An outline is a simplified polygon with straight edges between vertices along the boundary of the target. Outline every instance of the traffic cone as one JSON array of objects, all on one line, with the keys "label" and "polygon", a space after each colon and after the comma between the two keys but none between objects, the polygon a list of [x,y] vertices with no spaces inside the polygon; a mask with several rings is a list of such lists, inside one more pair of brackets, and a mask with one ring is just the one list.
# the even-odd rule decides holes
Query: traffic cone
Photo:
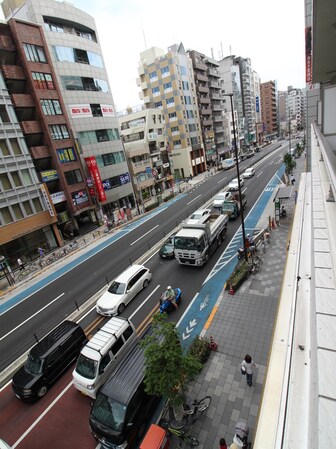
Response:
[{"label": "traffic cone", "polygon": [[234,295],[235,293],[234,289],[233,289],[232,285],[230,285],[229,294],[230,295]]},{"label": "traffic cone", "polygon": [[213,338],[214,337],[210,336],[210,341],[209,346],[211,350],[216,351],[218,347],[218,344],[214,342]]}]

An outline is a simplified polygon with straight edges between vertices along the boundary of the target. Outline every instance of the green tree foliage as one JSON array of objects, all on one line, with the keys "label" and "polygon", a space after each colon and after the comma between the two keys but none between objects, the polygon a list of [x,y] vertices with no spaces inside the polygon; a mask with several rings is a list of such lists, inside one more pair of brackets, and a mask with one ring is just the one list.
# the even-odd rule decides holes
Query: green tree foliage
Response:
[{"label": "green tree foliage", "polygon": [[292,173],[292,171],[296,164],[291,155],[292,154],[286,153],[283,158],[283,162],[284,162],[286,167],[285,168],[286,173],[288,174]]},{"label": "green tree foliage", "polygon": [[140,345],[145,346],[145,388],[147,393],[153,395],[158,395],[170,400],[172,404],[178,404],[182,402],[181,392],[185,391],[186,385],[200,370],[202,365],[195,357],[184,353],[180,344],[179,335],[175,327],[175,323],[167,322],[167,314],[156,314],[153,318],[152,326],[153,330],[152,334],[144,338]]}]

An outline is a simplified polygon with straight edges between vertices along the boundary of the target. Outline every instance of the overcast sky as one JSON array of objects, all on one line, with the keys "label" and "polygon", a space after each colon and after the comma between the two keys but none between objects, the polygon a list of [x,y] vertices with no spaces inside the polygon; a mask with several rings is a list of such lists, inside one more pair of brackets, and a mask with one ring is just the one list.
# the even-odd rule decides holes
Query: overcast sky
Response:
[{"label": "overcast sky", "polygon": [[133,106],[141,104],[139,97],[139,89],[136,83],[140,53],[146,49],[155,46],[165,50],[173,44],[182,42],[186,50],[193,49],[218,59],[231,54],[251,59],[252,67],[259,75],[262,82],[276,79],[279,90],[286,90],[289,85],[300,88],[305,87],[304,44],[304,0],[208,0],[204,1],[194,0],[171,0],[164,2],[148,0],[73,0],[70,3],[89,14],[95,19],[114,100],[117,110],[125,109],[128,105]]}]

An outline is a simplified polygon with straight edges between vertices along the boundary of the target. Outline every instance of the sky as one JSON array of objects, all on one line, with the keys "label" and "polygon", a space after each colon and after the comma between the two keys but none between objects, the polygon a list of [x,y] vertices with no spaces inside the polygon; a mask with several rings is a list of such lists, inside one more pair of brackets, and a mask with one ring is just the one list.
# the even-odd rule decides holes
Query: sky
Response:
[{"label": "sky", "polygon": [[217,60],[230,54],[251,59],[252,69],[257,72],[262,82],[276,79],[278,90],[286,90],[290,86],[301,88],[305,87],[304,2],[303,0],[193,0],[171,0],[164,2],[148,0],[70,0],[73,5],[91,15],[95,20],[116,108],[118,111],[142,104],[139,95],[140,89],[136,83],[141,52],[154,46],[167,51],[168,47],[182,42],[186,50],[193,49]]}]

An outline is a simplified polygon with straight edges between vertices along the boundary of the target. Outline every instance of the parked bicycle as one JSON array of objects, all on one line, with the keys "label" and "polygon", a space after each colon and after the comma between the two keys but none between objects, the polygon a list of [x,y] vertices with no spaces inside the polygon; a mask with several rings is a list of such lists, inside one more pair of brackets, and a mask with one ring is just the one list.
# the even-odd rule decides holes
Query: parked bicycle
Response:
[{"label": "parked bicycle", "polygon": [[169,435],[173,435],[177,437],[181,441],[185,442],[188,446],[193,447],[197,446],[199,445],[199,441],[193,436],[189,434],[188,434],[184,431],[172,428],[173,427],[168,427],[168,429],[167,430]]},{"label": "parked bicycle", "polygon": [[194,400],[190,406],[184,403],[182,413],[182,418],[180,419],[173,418],[170,422],[170,426],[175,429],[180,429],[186,426],[186,425],[190,419],[195,422],[199,414],[207,410],[211,403],[211,396],[207,396],[200,400],[201,401]]},{"label": "parked bicycle", "polygon": [[248,262],[250,273],[254,274],[259,271],[263,262],[261,258],[259,256],[255,255],[248,259]]},{"label": "parked bicycle", "polygon": [[31,264],[26,265],[24,269],[19,271],[17,278],[18,281],[21,281],[26,277],[39,268],[35,263],[31,263]]}]

